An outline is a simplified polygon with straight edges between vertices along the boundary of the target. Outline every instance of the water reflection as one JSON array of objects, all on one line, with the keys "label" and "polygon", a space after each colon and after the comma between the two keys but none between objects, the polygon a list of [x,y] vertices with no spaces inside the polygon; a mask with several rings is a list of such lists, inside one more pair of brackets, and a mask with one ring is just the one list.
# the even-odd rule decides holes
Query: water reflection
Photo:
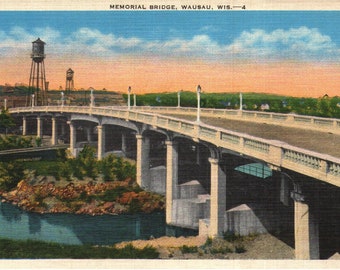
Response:
[{"label": "water reflection", "polygon": [[41,219],[37,214],[33,213],[32,212],[29,216],[28,214],[29,231],[30,234],[33,234],[40,233],[41,229]]},{"label": "water reflection", "polygon": [[70,244],[110,245],[118,242],[139,239],[148,239],[152,236],[159,237],[166,234],[165,218],[164,213],[145,214],[112,216],[112,215],[95,216],[66,214],[41,214],[25,212],[10,204],[5,203],[1,203],[0,207],[1,211],[0,220],[0,237],[15,239],[30,239]]},{"label": "water reflection", "polygon": [[20,221],[23,211],[19,208],[9,204],[5,203],[1,203],[0,206],[1,216],[10,222],[15,221]]}]

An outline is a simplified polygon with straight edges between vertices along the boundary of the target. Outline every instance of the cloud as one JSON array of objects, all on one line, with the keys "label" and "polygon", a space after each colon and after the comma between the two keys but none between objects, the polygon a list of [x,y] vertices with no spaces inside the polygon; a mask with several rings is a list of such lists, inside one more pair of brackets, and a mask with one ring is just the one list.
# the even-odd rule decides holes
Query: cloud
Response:
[{"label": "cloud", "polygon": [[339,51],[334,43],[329,36],[321,34],[318,29],[314,28],[301,27],[286,30],[278,29],[271,32],[267,32],[261,29],[255,29],[243,32],[229,44],[220,44],[207,34],[201,34],[195,35],[188,39],[172,37],[164,41],[154,40],[144,40],[140,38],[134,37],[127,38],[123,37],[118,37],[113,34],[104,34],[97,30],[85,28],[80,29],[72,35],[77,46],[85,46],[95,52],[106,52],[104,53],[151,55],[159,57],[191,57],[215,60],[213,59],[226,60],[242,58],[261,59],[284,59],[317,60],[339,58]]},{"label": "cloud", "polygon": [[244,31],[235,39],[224,44],[217,42],[210,34],[197,34],[187,39],[183,38],[170,37],[165,40],[148,40],[137,37],[129,37],[117,36],[113,33],[103,33],[97,29],[81,28],[65,37],[61,32],[50,27],[36,28],[29,32],[25,29],[20,27],[14,27],[8,32],[0,31],[0,54],[17,54],[21,51],[29,55],[31,48],[31,42],[39,37],[47,43],[46,53],[50,56],[59,55],[77,56],[110,57],[120,55],[130,55],[179,58],[185,57],[189,58],[228,61],[232,59],[283,60],[281,59],[316,60],[340,59],[340,52],[336,45],[329,36],[322,34],[318,29],[305,27],[287,29],[279,29],[269,32],[262,29],[255,29]]},{"label": "cloud", "polygon": [[293,28],[288,30],[278,29],[269,33],[260,29],[256,29],[249,31],[245,31],[236,39],[233,42],[227,49],[231,51],[237,56],[252,57],[258,56],[259,57],[290,58],[307,59],[309,58],[315,60],[316,57],[327,58],[336,56],[339,57],[339,52],[335,44],[329,36],[321,34],[318,29],[314,28],[301,27],[299,28]]},{"label": "cloud", "polygon": [[43,28],[34,28],[30,33],[25,29],[21,27],[12,27],[8,33],[4,32],[5,31],[0,31],[0,52],[2,57],[11,57],[14,55],[29,54],[31,49],[31,43],[39,37],[41,37],[43,41],[49,44],[58,44],[60,37],[60,32],[49,27]]}]

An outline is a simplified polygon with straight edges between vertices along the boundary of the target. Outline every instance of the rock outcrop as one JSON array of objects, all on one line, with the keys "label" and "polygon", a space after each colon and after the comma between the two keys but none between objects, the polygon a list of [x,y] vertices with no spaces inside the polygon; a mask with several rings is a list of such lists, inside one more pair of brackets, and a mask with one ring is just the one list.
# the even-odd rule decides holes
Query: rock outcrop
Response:
[{"label": "rock outcrop", "polygon": [[31,184],[27,181],[23,180],[19,182],[16,188],[9,192],[1,192],[2,201],[10,202],[27,211],[43,213],[69,213],[94,215],[113,214],[134,213],[139,212],[148,213],[164,210],[165,205],[163,196],[140,189],[136,184],[128,179],[125,181],[105,182],[97,183],[90,181],[86,183],[81,181],[71,182],[63,186],[60,186],[50,182],[48,183]]}]

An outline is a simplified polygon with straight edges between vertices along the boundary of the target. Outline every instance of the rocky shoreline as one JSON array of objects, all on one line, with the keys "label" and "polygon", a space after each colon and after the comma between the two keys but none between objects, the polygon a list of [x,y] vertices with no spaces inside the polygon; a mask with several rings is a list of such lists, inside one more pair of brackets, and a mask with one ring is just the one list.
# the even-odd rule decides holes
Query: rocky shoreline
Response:
[{"label": "rocky shoreline", "polygon": [[164,197],[160,195],[142,190],[135,182],[128,179],[124,181],[104,182],[97,183],[93,181],[79,181],[66,183],[62,185],[59,183],[52,182],[33,184],[25,180],[20,181],[14,189],[8,192],[0,191],[2,202],[7,202],[16,205],[26,211],[41,213],[68,213],[94,215],[100,215],[109,214],[114,215],[141,212],[144,213],[149,213],[157,211],[163,211],[165,206]]}]

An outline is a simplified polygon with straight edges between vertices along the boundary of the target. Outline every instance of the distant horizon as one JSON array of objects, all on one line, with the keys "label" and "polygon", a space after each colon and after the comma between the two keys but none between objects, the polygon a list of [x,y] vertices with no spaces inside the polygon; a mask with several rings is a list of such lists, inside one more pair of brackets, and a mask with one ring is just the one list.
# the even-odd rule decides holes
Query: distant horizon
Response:
[{"label": "distant horizon", "polygon": [[[264,95],[278,96],[296,98],[316,98],[314,99],[322,98],[326,96],[330,98],[335,98],[340,97],[340,95],[337,95],[331,96],[326,93],[320,96],[316,97],[300,96],[288,95],[283,93],[283,94],[272,93],[258,92],[226,92],[206,92],[202,91],[201,94],[225,94],[238,95],[242,93],[242,94],[247,95],[251,94]],[[174,91],[152,92],[146,92],[135,94],[137,95],[158,94],[176,94],[176,96],[178,92],[189,92],[195,94],[196,94],[196,91],[190,90],[181,90],[179,91]],[[119,94],[124,95],[124,94],[128,95],[127,91],[125,92],[118,91],[110,89],[93,89],[94,91],[107,92]],[[67,90],[63,89],[48,89],[48,92],[64,92]],[[90,91],[90,89],[75,89],[70,91],[72,92],[70,93],[75,92]],[[8,86],[12,86],[11,87],[15,86],[15,84],[8,84]],[[0,86],[6,86],[4,85],[0,83]],[[20,85],[23,86],[28,87],[28,85]],[[131,92],[131,96],[135,93]]]},{"label": "distant horizon", "polygon": [[235,12],[173,11],[169,12],[137,11],[132,12],[104,11],[0,11],[0,51],[2,58],[0,69],[2,84],[28,83],[31,63],[30,55],[33,41],[40,37],[46,43],[45,50],[46,57],[45,61],[46,77],[51,89],[65,88],[66,72],[71,67],[74,72],[74,84],[76,89],[92,87],[97,90],[105,88],[115,92],[126,93],[129,86],[135,94],[186,91],[195,92],[197,85],[201,85],[203,91],[209,93],[249,92],[300,97],[338,96],[340,83],[337,78],[340,73],[340,34],[337,28],[340,23],[339,11],[240,11]]}]

